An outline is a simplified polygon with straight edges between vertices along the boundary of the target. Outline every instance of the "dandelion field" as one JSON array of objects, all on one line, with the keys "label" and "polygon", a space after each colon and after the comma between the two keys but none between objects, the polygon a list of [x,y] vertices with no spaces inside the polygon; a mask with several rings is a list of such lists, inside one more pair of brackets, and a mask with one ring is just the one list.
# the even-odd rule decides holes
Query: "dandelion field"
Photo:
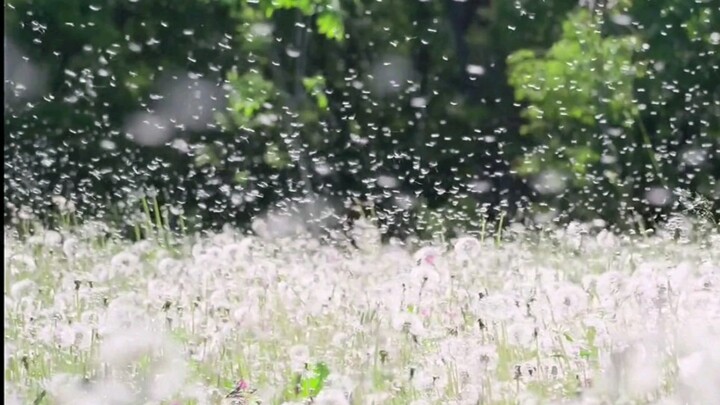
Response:
[{"label": "dandelion field", "polygon": [[[70,232],[43,231],[23,240],[6,229],[4,261],[5,303],[5,401],[20,404],[214,404],[221,403],[304,404],[714,404],[720,397],[720,238],[716,232],[694,240],[660,232],[652,237],[626,237],[574,227],[530,236],[517,233],[499,238],[467,237],[431,244],[380,244],[375,228],[358,226],[357,248],[344,244],[328,245],[310,237],[266,239],[229,230],[201,236],[131,243],[118,238],[101,236],[97,226],[87,225]],[[224,399],[240,379],[245,394],[233,400]]]},{"label": "dandelion field", "polygon": [[378,0],[9,1],[5,1],[3,210],[4,219],[4,401],[9,404],[56,405],[720,405],[720,0],[513,0],[382,1]]}]

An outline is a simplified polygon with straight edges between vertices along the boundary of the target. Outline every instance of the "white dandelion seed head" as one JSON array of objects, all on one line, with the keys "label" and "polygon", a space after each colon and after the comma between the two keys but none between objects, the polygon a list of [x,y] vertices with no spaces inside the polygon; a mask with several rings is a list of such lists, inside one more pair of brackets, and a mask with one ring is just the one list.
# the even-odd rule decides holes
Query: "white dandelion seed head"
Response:
[{"label": "white dandelion seed head", "polygon": [[24,297],[32,298],[37,295],[38,288],[36,283],[30,279],[22,279],[12,283],[10,289],[10,296],[15,300],[19,300]]},{"label": "white dandelion seed head", "polygon": [[598,246],[603,249],[614,249],[619,245],[619,241],[617,237],[611,232],[607,230],[603,229],[596,236],[596,242]]},{"label": "white dandelion seed head", "polygon": [[295,345],[289,348],[288,353],[292,369],[296,371],[301,371],[305,369],[306,365],[310,363],[310,351],[308,347],[304,345]]},{"label": "white dandelion seed head", "polygon": [[501,321],[507,321],[515,319],[522,319],[524,316],[523,310],[519,307],[520,300],[513,295],[501,293],[497,293],[488,295],[479,301],[475,306],[474,312],[477,317],[488,320]]},{"label": "white dandelion seed head", "polygon": [[425,333],[425,328],[420,318],[417,314],[406,312],[396,312],[392,319],[392,326],[394,330],[407,332],[415,336],[421,336]]},{"label": "white dandelion seed head", "polygon": [[320,393],[315,399],[314,403],[321,405],[350,405],[350,401],[348,399],[346,395],[342,390],[329,388],[331,389],[323,389]]},{"label": "white dandelion seed head", "polygon": [[535,337],[537,328],[535,324],[528,322],[519,321],[511,324],[507,327],[507,343],[513,346],[527,348],[534,347]]},{"label": "white dandelion seed head", "polygon": [[481,250],[481,245],[480,241],[473,237],[468,236],[459,238],[455,243],[453,250],[457,259],[462,260],[469,260],[477,258],[480,254]]},{"label": "white dandelion seed head", "polygon": [[117,332],[105,337],[99,351],[99,357],[101,361],[115,367],[119,368],[136,361],[146,355],[150,355],[160,344],[157,334],[145,328],[136,327],[122,332]]},{"label": "white dandelion seed head", "polygon": [[413,257],[418,265],[436,265],[438,261],[441,257],[444,251],[440,248],[435,246],[426,246],[416,251]]}]

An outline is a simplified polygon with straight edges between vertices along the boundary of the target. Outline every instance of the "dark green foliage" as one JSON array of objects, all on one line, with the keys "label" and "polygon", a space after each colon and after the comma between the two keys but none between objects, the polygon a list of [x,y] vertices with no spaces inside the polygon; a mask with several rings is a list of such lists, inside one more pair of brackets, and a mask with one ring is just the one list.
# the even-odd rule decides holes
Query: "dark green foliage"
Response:
[{"label": "dark green foliage", "polygon": [[[420,2],[325,0],[208,0],[111,2],[27,0],[6,2],[6,34],[16,55],[28,57],[45,76],[41,93],[31,98],[5,97],[5,221],[25,205],[42,214],[52,208],[50,196],[59,193],[75,201],[82,214],[127,222],[145,190],[157,190],[160,203],[182,207],[190,222],[212,227],[231,221],[239,224],[289,198],[322,199],[348,210],[359,204],[375,215],[386,234],[484,227],[488,219],[508,214],[508,220],[536,220],[536,212],[553,211],[558,219],[601,219],[625,227],[638,213],[651,223],[673,208],[671,203],[648,202],[648,193],[683,188],[717,201],[720,166],[720,1],[594,1],[592,7],[579,6],[577,0],[519,1]],[[163,84],[180,82],[187,90],[172,111],[198,111],[191,98],[199,85],[215,101],[199,114],[211,114],[198,125],[171,115],[172,139],[185,141],[138,145],[125,132],[135,113],[163,113]],[[13,74],[6,73],[6,92],[15,93]]]}]

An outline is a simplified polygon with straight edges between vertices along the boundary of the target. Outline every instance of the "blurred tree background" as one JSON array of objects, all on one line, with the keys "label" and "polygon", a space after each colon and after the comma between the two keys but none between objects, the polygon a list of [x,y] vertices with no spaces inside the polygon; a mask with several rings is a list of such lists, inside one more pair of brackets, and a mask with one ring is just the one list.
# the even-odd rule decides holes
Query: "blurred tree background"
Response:
[{"label": "blurred tree background", "polygon": [[703,196],[710,205],[706,210],[717,217],[720,188],[720,0],[464,0],[150,0],[144,1],[12,0],[5,3],[5,134],[4,167],[5,219],[53,212],[59,195],[74,203],[79,216],[132,222],[142,196],[153,195],[172,213],[200,226],[248,225],[253,217],[281,211],[323,227],[343,219],[359,207],[375,216],[386,236],[477,228],[498,216],[535,225],[551,221],[600,220],[617,227],[650,226],[678,207],[681,193]]}]

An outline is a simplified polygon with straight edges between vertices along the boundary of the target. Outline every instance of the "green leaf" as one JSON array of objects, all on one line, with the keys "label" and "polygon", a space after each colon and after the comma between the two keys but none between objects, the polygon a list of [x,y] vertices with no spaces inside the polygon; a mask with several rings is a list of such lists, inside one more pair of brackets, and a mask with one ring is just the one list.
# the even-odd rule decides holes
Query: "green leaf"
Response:
[{"label": "green leaf", "polygon": [[303,378],[301,374],[297,373],[286,391],[285,399],[290,400],[301,400],[316,397],[320,392],[324,386],[326,380],[330,373],[329,369],[323,362],[319,362],[314,365],[311,376]]},{"label": "green leaf", "polygon": [[587,340],[590,345],[594,345],[595,340],[597,335],[597,331],[595,327],[590,327],[587,331],[587,337],[586,335]]},{"label": "green leaf", "polygon": [[328,367],[324,363],[320,362],[314,366],[312,378],[305,379],[301,381],[301,390],[303,398],[309,398],[317,396],[322,389],[326,380],[330,373]]},{"label": "green leaf", "polygon": [[344,38],[344,26],[342,20],[338,14],[333,12],[323,12],[317,19],[317,25],[319,33],[325,35],[329,39],[334,39],[341,42]]},{"label": "green leaf", "polygon": [[236,184],[243,185],[247,184],[247,183],[249,179],[249,172],[246,170],[245,170],[237,172],[234,176],[234,181]]},{"label": "green leaf", "polygon": [[316,96],[317,102],[317,104],[319,108],[324,110],[327,109],[328,105],[328,100],[325,94],[324,94],[321,93]]},{"label": "green leaf", "polygon": [[314,12],[314,4],[312,0],[272,0],[270,9],[297,9],[301,11],[304,15],[312,15]]},{"label": "green leaf", "polygon": [[248,126],[251,120],[255,115],[271,97],[274,87],[273,83],[265,79],[260,73],[251,72],[240,75],[234,69],[227,74],[228,83],[232,86],[232,91],[229,97],[230,116],[238,126]]},{"label": "green leaf", "polygon": [[317,76],[303,78],[303,85],[308,93],[316,99],[316,103],[319,108],[323,110],[327,109],[328,103],[327,97],[324,93],[326,84],[325,78],[319,75]]},{"label": "green leaf", "polygon": [[276,169],[281,169],[285,167],[289,164],[289,160],[287,156],[277,145],[273,143],[268,146],[264,155],[264,161],[270,166]]}]

